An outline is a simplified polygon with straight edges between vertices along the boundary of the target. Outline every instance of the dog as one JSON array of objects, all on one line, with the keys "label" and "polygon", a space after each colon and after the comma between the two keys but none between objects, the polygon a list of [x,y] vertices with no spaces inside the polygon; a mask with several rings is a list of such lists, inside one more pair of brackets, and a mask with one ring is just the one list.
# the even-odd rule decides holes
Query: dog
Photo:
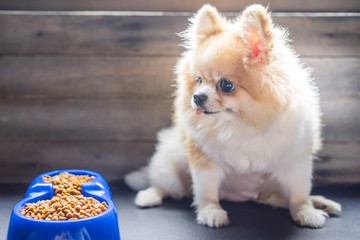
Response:
[{"label": "dog", "polygon": [[220,205],[219,200],[242,201],[251,200],[276,207],[288,208],[293,220],[301,226],[313,228],[322,228],[329,213],[341,212],[341,205],[321,196],[310,196],[312,181],[312,168],[314,155],[321,147],[321,116],[319,94],[311,75],[311,71],[304,66],[289,43],[287,30],[274,24],[267,8],[257,4],[247,7],[238,17],[231,21],[222,16],[215,7],[206,4],[190,20],[188,28],[180,34],[183,39],[185,50],[178,62],[175,70],[176,80],[173,125],[159,132],[156,150],[147,166],[125,177],[126,184],[139,191],[135,199],[135,204],[140,207],[151,207],[161,205],[164,197],[171,197],[177,199],[193,195],[197,216],[197,222],[210,227],[221,227],[229,224],[228,214]]}]

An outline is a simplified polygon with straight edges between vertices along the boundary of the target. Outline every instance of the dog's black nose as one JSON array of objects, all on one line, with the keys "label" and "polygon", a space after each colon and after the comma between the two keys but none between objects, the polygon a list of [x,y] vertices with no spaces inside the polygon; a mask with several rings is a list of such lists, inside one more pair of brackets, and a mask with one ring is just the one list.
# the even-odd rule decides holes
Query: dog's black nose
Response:
[{"label": "dog's black nose", "polygon": [[202,106],[203,104],[207,99],[208,98],[207,95],[203,94],[198,94],[200,95],[194,95],[193,97],[194,101],[197,106]]}]

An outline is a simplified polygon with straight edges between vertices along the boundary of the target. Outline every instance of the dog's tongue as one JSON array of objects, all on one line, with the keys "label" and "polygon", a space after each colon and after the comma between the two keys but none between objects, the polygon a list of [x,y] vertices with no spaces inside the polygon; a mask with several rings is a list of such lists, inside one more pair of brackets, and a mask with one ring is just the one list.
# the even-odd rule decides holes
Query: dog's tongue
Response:
[{"label": "dog's tongue", "polygon": [[198,115],[202,114],[205,110],[201,108],[197,108],[199,109],[196,109],[196,114]]}]

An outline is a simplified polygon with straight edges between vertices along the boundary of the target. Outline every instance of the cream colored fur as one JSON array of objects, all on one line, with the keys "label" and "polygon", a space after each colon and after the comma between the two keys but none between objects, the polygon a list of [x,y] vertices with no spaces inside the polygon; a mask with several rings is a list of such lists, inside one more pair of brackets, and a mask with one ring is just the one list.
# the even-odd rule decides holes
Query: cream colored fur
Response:
[{"label": "cream colored fur", "polygon": [[[178,62],[176,69],[176,85],[175,114],[173,126],[159,132],[157,149],[147,168],[128,175],[125,180],[129,185],[138,190],[146,186],[147,188],[139,192],[135,200],[136,206],[145,207],[160,205],[164,196],[178,199],[194,194],[194,204],[197,209],[197,222],[212,227],[226,226],[229,222],[227,214],[220,205],[219,200],[243,201],[252,200],[277,207],[289,208],[292,217],[299,225],[315,228],[323,227],[328,212],[341,211],[341,206],[337,203],[319,196],[310,197],[313,155],[321,146],[321,124],[318,92],[312,81],[310,71],[304,67],[288,43],[287,32],[283,29],[274,25],[270,15],[265,8],[259,5],[251,5],[232,23],[220,15],[214,7],[206,4],[193,18],[189,27],[182,35],[187,49]],[[225,77],[235,83],[235,90],[228,94],[220,93],[218,82]],[[194,101],[194,94],[205,94],[209,97],[200,108]],[[196,82],[200,76],[203,82]],[[213,114],[204,114],[207,112],[217,112]]]}]

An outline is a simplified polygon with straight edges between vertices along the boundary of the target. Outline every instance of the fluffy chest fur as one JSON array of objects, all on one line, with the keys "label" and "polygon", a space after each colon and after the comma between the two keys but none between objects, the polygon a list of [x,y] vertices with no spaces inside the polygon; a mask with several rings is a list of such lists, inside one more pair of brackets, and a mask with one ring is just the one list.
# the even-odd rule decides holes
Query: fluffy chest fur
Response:
[{"label": "fluffy chest fur", "polygon": [[[198,136],[195,136],[201,146],[203,151],[207,153],[209,157],[227,172],[233,172],[233,171],[241,173],[250,172],[267,171],[282,150],[280,146],[274,146],[276,142],[279,142],[281,136],[274,135],[270,136],[263,136],[255,130],[246,127],[236,128],[230,123],[219,126],[216,130],[212,130],[206,138],[202,138]],[[199,130],[199,134],[203,135],[203,131]],[[269,144],[271,142],[274,144]]]},{"label": "fluffy chest fur", "polygon": [[[248,126],[240,120],[223,120],[221,116],[214,117],[210,116],[195,125],[190,121],[186,125],[187,131],[195,141],[195,142],[216,164],[227,172],[236,172],[240,173],[257,172],[262,172],[267,173],[273,169],[281,161],[285,161],[284,156],[289,152],[296,151],[299,146],[295,142],[301,142],[306,140],[304,136],[299,136],[299,132],[300,128],[310,128],[306,126],[301,127],[301,119],[295,117],[285,120],[285,115],[279,118],[266,132],[262,132],[257,129]],[[309,135],[307,141],[311,140]],[[310,145],[309,141],[306,145]]]}]

